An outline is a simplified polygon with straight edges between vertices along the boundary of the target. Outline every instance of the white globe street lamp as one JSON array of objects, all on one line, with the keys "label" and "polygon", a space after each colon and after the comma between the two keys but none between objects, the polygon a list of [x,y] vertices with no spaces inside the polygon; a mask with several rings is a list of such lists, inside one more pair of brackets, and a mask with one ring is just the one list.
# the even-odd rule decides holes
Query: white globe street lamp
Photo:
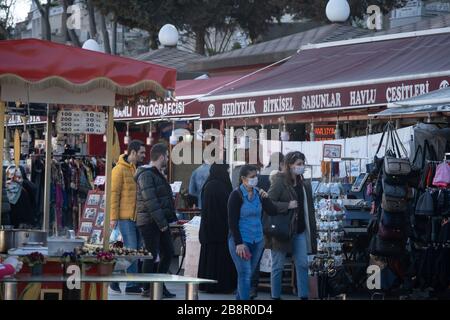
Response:
[{"label": "white globe street lamp", "polygon": [[175,26],[174,26],[170,24],[165,24],[160,30],[158,36],[160,42],[163,46],[168,47],[176,47],[178,42],[179,36],[178,32]]},{"label": "white globe street lamp", "polygon": [[327,5],[326,8],[326,15],[328,19],[332,22],[343,22],[347,21],[350,15],[350,7],[347,1],[345,0],[330,0]]},{"label": "white globe street lamp", "polygon": [[82,47],[84,49],[99,52],[103,52],[103,51],[100,46],[96,41],[92,39],[89,39],[85,41]]}]

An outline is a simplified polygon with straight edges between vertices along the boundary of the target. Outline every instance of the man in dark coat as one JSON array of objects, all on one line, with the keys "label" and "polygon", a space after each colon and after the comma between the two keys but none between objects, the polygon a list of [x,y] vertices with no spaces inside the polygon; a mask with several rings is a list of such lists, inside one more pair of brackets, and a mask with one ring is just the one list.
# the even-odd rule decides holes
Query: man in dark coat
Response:
[{"label": "man in dark coat", "polygon": [[230,255],[227,242],[228,234],[228,212],[227,205],[229,196],[232,190],[232,187],[228,171],[229,166],[226,164],[212,164],[210,169],[209,176],[203,187],[202,194],[202,206],[201,221],[199,233],[199,239],[201,244],[201,248],[198,275],[201,278],[218,280],[218,284],[206,284],[200,285],[200,289],[209,293],[229,293],[236,289],[237,277],[235,267]]},{"label": "man in dark coat", "polygon": [[[136,207],[137,217],[136,224],[144,241],[145,247],[152,254],[153,259],[149,260],[145,260],[143,267],[143,273],[151,273],[155,272],[155,264],[159,254],[160,261],[156,271],[158,273],[167,273],[170,267],[171,261],[174,254],[174,247],[172,238],[169,227],[169,223],[177,221],[174,204],[173,196],[171,187],[163,174],[163,172],[169,160],[168,151],[167,147],[163,144],[157,144],[152,147],[150,154],[151,161],[149,165],[139,167],[135,175],[135,180],[137,184],[137,200]],[[170,293],[164,286],[163,297],[174,297],[175,295]],[[145,296],[150,296],[148,285],[143,294]]]}]

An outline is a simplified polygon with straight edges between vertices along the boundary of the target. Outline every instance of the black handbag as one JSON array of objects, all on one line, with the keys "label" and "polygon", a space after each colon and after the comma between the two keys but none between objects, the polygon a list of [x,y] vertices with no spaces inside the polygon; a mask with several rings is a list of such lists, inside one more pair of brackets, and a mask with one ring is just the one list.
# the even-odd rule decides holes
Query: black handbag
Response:
[{"label": "black handbag", "polygon": [[393,185],[388,183],[388,181],[384,180],[383,181],[383,193],[387,196],[393,198],[397,198],[402,199],[406,198],[407,193],[405,187],[401,185]]},{"label": "black handbag", "polygon": [[274,238],[279,241],[286,242],[292,239],[294,231],[296,224],[297,215],[295,210],[288,210],[288,212],[284,214],[272,215],[264,214],[263,219],[263,231],[264,235]]},{"label": "black handbag", "polygon": [[434,200],[432,194],[428,190],[423,193],[423,194],[419,196],[416,206],[416,210],[415,213],[416,215],[431,216],[435,215],[435,209]]},{"label": "black handbag", "polygon": [[394,213],[389,212],[385,210],[382,210],[382,212],[381,223],[385,226],[392,228],[400,228],[404,227],[406,223],[405,219],[404,214]]},{"label": "black handbag", "polygon": [[405,245],[404,241],[400,241],[384,240],[378,235],[372,237],[370,244],[369,250],[372,255],[388,257],[397,256],[401,255],[404,251]]}]

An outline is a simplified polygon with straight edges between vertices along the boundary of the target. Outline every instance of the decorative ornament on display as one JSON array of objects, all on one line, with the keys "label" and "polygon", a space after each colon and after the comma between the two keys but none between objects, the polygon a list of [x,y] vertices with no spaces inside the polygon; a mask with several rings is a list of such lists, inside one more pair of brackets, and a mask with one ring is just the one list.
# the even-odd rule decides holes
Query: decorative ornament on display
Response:
[{"label": "decorative ornament on display", "polygon": [[199,128],[196,133],[196,140],[202,141],[203,139],[204,134],[202,126],[202,121],[200,121],[199,126]]},{"label": "decorative ornament on display", "polygon": [[350,7],[347,1],[345,0],[330,0],[327,5],[326,8],[326,15],[328,19],[332,22],[343,22],[347,21],[350,15]]},{"label": "decorative ornament on display", "polygon": [[288,131],[286,129],[286,124],[283,125],[283,130],[280,135],[281,142],[282,141],[289,141],[290,136]]}]

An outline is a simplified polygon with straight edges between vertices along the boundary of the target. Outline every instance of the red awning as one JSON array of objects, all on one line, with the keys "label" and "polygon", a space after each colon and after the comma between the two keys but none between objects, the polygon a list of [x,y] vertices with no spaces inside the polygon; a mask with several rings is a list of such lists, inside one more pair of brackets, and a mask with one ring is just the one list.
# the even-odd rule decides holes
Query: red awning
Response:
[{"label": "red awning", "polygon": [[358,43],[347,43],[323,44],[303,50],[284,64],[250,82],[220,91],[210,96],[201,99],[203,105],[201,118],[207,119],[222,118],[237,118],[253,116],[276,115],[362,108],[385,105],[390,102],[399,101],[450,85],[450,33],[442,33],[391,39],[372,39]]},{"label": "red awning", "polygon": [[0,41],[0,85],[15,84],[25,84],[31,89],[47,89],[51,87],[59,87],[73,93],[85,93],[97,88],[103,88],[113,92],[118,95],[130,96],[149,91],[155,92],[159,96],[164,97],[166,90],[174,90],[176,82],[176,70],[154,64],[92,51],[42,40],[31,39],[17,40]]}]

